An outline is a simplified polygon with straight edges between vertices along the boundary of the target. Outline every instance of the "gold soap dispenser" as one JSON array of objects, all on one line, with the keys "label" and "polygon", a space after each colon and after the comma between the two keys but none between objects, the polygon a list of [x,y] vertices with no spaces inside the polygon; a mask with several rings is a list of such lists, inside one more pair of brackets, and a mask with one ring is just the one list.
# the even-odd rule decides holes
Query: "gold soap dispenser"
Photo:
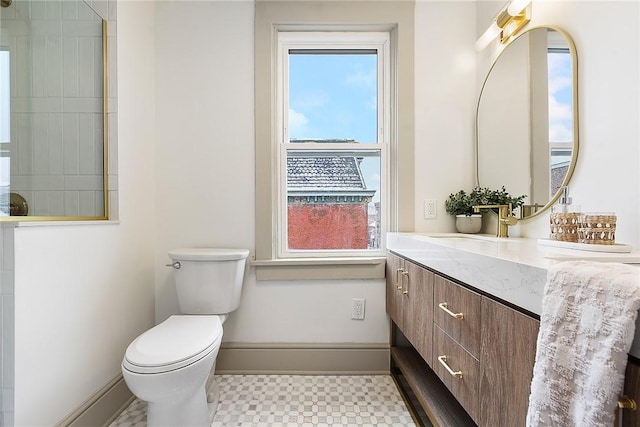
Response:
[{"label": "gold soap dispenser", "polygon": [[562,194],[557,204],[552,207],[552,212],[550,216],[550,239],[569,242],[578,242],[578,227],[580,212],[580,206],[572,204],[572,199],[569,195],[569,189],[566,185],[561,188]]}]

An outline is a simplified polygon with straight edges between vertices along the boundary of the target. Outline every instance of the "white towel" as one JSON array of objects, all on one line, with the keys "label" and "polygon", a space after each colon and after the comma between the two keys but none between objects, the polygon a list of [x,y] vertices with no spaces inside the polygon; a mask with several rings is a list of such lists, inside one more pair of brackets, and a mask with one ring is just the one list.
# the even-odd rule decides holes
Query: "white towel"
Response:
[{"label": "white towel", "polygon": [[527,427],[547,426],[608,427],[614,424],[614,411],[623,386],[627,357],[635,332],[635,322],[640,306],[640,268],[623,264],[573,261],[560,263],[549,269],[544,293],[540,325],[527,419]]}]

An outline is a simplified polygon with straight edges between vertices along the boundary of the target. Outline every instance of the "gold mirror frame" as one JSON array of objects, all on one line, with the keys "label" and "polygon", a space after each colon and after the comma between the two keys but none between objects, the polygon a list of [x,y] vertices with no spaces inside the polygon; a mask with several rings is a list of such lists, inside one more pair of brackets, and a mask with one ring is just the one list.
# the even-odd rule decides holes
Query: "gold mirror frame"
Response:
[{"label": "gold mirror frame", "polygon": [[[103,119],[103,183],[104,211],[102,216],[40,216],[16,215],[0,216],[0,223],[9,222],[27,222],[50,221],[85,221],[108,220],[110,211],[109,202],[109,188],[108,184],[109,164],[109,130],[108,121],[109,77],[109,62],[108,24],[106,19],[92,9],[96,16],[100,18],[102,23],[102,49],[103,95],[103,109],[102,113]],[[12,192],[7,195],[9,199],[9,209],[15,212],[25,212],[29,210],[25,200],[17,193]],[[22,203],[14,204],[12,201],[20,200]]]},{"label": "gold mirror frame", "polygon": [[[520,33],[507,44],[495,59],[488,72],[480,91],[476,108],[475,138],[476,158],[476,185],[481,187],[480,176],[480,134],[479,130],[480,126],[479,122],[480,106],[485,88],[493,70],[498,62],[509,48],[514,43],[522,36],[536,29],[550,29],[556,31],[564,37],[569,47],[572,63],[572,95],[573,115],[572,119],[573,135],[573,142],[571,159],[568,168],[567,172],[560,186],[567,186],[569,183],[577,162],[579,147],[578,80],[578,62],[575,44],[567,32],[555,26],[544,25],[529,28]],[[560,187],[556,192],[545,205],[529,216],[518,218],[522,221],[537,217],[550,208],[558,199],[562,192]],[[509,191],[508,177],[505,177],[505,186]],[[513,197],[519,195],[512,192]]]}]

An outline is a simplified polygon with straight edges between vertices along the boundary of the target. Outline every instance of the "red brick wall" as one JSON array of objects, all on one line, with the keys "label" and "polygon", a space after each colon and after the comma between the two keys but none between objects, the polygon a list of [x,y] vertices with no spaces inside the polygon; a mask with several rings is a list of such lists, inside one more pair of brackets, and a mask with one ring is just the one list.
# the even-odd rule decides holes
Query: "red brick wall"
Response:
[{"label": "red brick wall", "polygon": [[288,205],[288,233],[289,249],[368,249],[367,204],[332,204],[328,205],[318,204]]}]

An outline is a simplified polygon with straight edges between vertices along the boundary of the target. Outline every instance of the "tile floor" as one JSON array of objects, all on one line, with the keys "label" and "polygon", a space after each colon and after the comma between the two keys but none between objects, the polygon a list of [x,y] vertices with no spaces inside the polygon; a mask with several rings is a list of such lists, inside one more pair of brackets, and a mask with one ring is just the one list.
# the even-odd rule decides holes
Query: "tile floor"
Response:
[{"label": "tile floor", "polygon": [[[389,375],[355,376],[254,375],[218,375],[216,379],[220,387],[221,396],[218,409],[211,426],[216,427],[268,427],[345,426],[414,427],[415,425],[395,384]],[[136,400],[108,427],[146,427],[146,403]]]}]

